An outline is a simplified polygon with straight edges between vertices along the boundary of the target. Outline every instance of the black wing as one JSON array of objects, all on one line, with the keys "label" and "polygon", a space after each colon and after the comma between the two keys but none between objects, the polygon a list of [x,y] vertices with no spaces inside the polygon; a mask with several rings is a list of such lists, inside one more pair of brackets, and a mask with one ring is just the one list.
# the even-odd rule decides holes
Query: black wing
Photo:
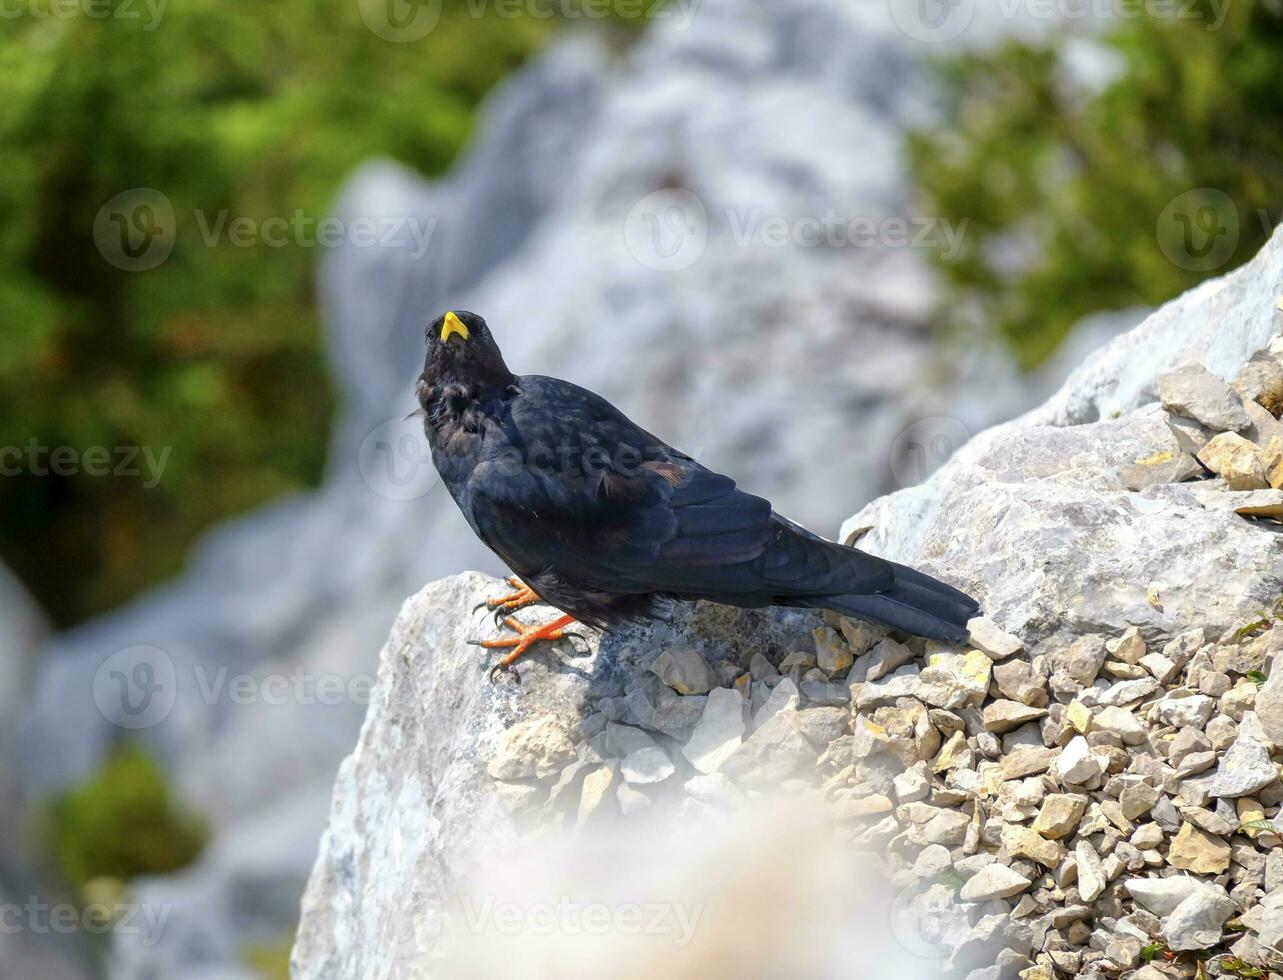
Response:
[{"label": "black wing", "polygon": [[774,514],[768,501],[737,489],[733,480],[708,469],[637,426],[600,396],[565,381],[532,375],[523,379],[497,434],[468,482],[467,495],[473,524],[485,542],[521,574],[532,575],[549,567],[571,584],[617,593],[656,593],[745,604],[768,604],[778,598],[876,592],[892,588],[895,580],[891,564],[816,537]]}]

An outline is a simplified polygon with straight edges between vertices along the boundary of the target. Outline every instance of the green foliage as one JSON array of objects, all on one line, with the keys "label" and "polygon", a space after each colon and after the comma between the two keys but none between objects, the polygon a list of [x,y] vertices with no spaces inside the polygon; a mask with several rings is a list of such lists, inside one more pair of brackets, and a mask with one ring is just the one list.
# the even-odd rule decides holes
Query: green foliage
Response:
[{"label": "green foliage", "polygon": [[1264,969],[1256,967],[1237,957],[1227,956],[1218,961],[1222,971],[1251,980],[1266,977],[1267,973]]},{"label": "green foliage", "polygon": [[1143,946],[1140,953],[1141,960],[1148,963],[1160,957],[1165,957],[1168,951],[1166,945],[1161,942],[1152,942]]},{"label": "green foliage", "polygon": [[952,261],[937,259],[951,290],[944,316],[955,328],[997,330],[1024,364],[1034,365],[1050,354],[1078,319],[1095,311],[1161,303],[1210,276],[1221,274],[1254,255],[1283,210],[1283,103],[1278,94],[1283,74],[1283,8],[1277,0],[1195,1],[1174,17],[1151,14],[1119,20],[1105,40],[1118,72],[1100,91],[1084,92],[1067,81],[1063,37],[1036,44],[1009,42],[991,52],[971,53],[939,63],[946,124],[912,136],[910,154],[926,212],[967,225],[962,252]]},{"label": "green foliage", "polygon": [[[479,99],[555,30],[554,20],[474,14],[466,0],[447,0],[435,30],[413,43],[392,43],[366,27],[357,2],[214,0],[78,4],[108,16],[48,17],[46,0],[7,20],[0,36],[0,171],[0,447],[21,447],[22,459],[0,458],[6,506],[0,514],[0,558],[14,568],[61,625],[109,607],[179,569],[186,545],[211,522],[319,481],[333,406],[318,341],[313,276],[319,250],[294,244],[237,246],[224,233],[211,246],[201,232],[226,211],[227,220],[322,216],[346,173],[372,155],[390,155],[430,175],[444,170],[468,139]],[[117,193],[151,187],[172,203],[176,218],[175,248],[165,261],[150,271],[124,271],[107,261],[95,241],[95,215]],[[113,471],[126,460],[114,447],[147,447],[158,460],[169,451],[158,483],[139,457],[139,475],[89,475],[89,447],[105,447]],[[81,462],[50,476],[47,453],[31,466],[26,448],[33,440],[40,447],[69,447]]]},{"label": "green foliage", "polygon": [[70,885],[83,890],[87,883],[110,879],[124,882],[138,875],[170,872],[188,865],[198,856],[207,836],[201,821],[180,809],[171,799],[164,775],[153,759],[139,748],[119,750],[87,781],[51,802],[44,831],[50,852],[61,874]]}]

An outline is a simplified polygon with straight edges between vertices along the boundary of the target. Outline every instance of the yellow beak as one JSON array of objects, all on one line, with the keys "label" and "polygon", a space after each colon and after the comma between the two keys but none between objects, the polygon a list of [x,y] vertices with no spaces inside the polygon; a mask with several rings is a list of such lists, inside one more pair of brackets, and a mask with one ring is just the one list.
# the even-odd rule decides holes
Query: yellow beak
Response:
[{"label": "yellow beak", "polygon": [[446,342],[452,334],[459,334],[466,342],[470,336],[469,330],[457,316],[453,311],[446,313],[440,336],[441,342]]}]

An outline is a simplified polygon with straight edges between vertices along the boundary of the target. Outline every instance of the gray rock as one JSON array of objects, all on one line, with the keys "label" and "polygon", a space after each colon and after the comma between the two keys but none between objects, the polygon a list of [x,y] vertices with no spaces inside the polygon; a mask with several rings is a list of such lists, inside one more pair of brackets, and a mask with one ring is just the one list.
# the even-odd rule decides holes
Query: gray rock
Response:
[{"label": "gray rock", "polygon": [[952,810],[942,810],[933,816],[918,829],[923,842],[927,844],[956,845],[962,843],[965,838],[967,829],[972,822],[966,814]]},{"label": "gray rock", "polygon": [[621,758],[632,753],[643,749],[656,748],[657,744],[653,737],[641,729],[622,724],[608,723],[605,729],[603,743],[604,751],[611,757]]},{"label": "gray rock", "polygon": [[1100,857],[1087,839],[1079,839],[1074,852],[1077,866],[1079,892],[1085,902],[1093,902],[1105,890],[1107,879]]},{"label": "gray rock", "polygon": [[1091,753],[1087,740],[1082,736],[1075,736],[1066,746],[1057,759],[1055,765],[1057,774],[1063,782],[1073,784],[1085,784],[1101,773],[1100,764]]},{"label": "gray rock", "polygon": [[1003,660],[1022,652],[1024,648],[1019,638],[1002,631],[990,618],[981,616],[972,620],[967,624],[972,645],[996,660]]},{"label": "gray rock", "polygon": [[1276,782],[1279,777],[1279,767],[1272,762],[1269,751],[1262,742],[1264,735],[1261,724],[1255,712],[1247,712],[1240,724],[1237,737],[1222,759],[1216,773],[1205,783],[1206,791],[1210,796],[1235,798],[1251,795]]},{"label": "gray rock", "polygon": [[1124,886],[1128,893],[1147,909],[1160,917],[1169,915],[1186,899],[1205,885],[1200,880],[1186,875],[1175,875],[1165,878],[1133,878],[1124,882]]},{"label": "gray rock", "polygon": [[674,774],[676,768],[666,753],[658,747],[638,749],[624,757],[620,765],[620,772],[626,782],[635,785],[645,785],[662,782]]},{"label": "gray rock", "polygon": [[1163,933],[1171,950],[1180,951],[1205,949],[1217,945],[1222,938],[1224,922],[1236,911],[1237,907],[1220,886],[1203,884],[1179,904],[1163,921]]},{"label": "gray rock", "polygon": [[665,685],[682,695],[706,695],[717,682],[711,667],[700,651],[687,648],[678,648],[663,651],[651,666],[651,670]]},{"label": "gray rock", "polygon": [[[1028,643],[1136,626],[1147,635],[1170,635],[1174,624],[1200,623],[1214,635],[1269,604],[1283,589],[1283,576],[1272,539],[1236,516],[1204,510],[1184,485],[1170,485],[1137,494],[1127,491],[1117,479],[1118,468],[1150,455],[1171,438],[1164,410],[1153,402],[1158,376],[1188,364],[1201,364],[1216,375],[1232,375],[1278,332],[1270,284],[1283,274],[1283,234],[1276,232],[1255,261],[1207,289],[1195,290],[1157,312],[1140,327],[1096,352],[1046,405],[1015,422],[978,435],[924,484],[873,502],[844,525],[843,539],[855,536],[865,550],[947,575],[957,584],[985,583],[984,612]],[[1005,576],[991,576],[981,567],[995,551],[1004,555]],[[913,526],[911,538],[896,529]]]},{"label": "gray rock", "polygon": [[627,781],[618,785],[616,789],[616,796],[621,812],[627,817],[637,816],[650,810],[653,805],[652,799]]},{"label": "gray rock", "polygon": [[800,731],[797,710],[786,708],[780,710],[758,729],[722,763],[720,770],[742,786],[759,789],[775,789],[785,780],[813,767],[818,754]]},{"label": "gray rock", "polygon": [[1144,722],[1131,712],[1119,707],[1106,707],[1093,716],[1093,730],[1109,732],[1118,735],[1126,745],[1140,745],[1148,738],[1148,729]]},{"label": "gray rock", "polygon": [[985,728],[989,731],[1000,734],[1012,731],[1047,714],[1046,709],[1031,707],[1016,701],[998,700],[984,706],[983,715]]},{"label": "gray rock", "polygon": [[775,686],[764,704],[755,713],[752,720],[752,726],[754,730],[762,726],[778,713],[783,710],[795,710],[800,702],[800,693],[797,686],[791,678],[786,678]]},{"label": "gray rock", "polygon": [[1158,682],[1151,678],[1119,681],[1101,693],[1098,700],[1100,705],[1120,707],[1133,704],[1149,696],[1158,690]]},{"label": "gray rock", "polygon": [[[506,780],[553,777],[575,758],[575,752],[566,723],[553,716],[540,716],[519,723],[505,731],[487,768],[489,775],[496,779]],[[642,732],[648,743],[653,744]]]},{"label": "gray rock", "polygon": [[867,668],[865,677],[866,681],[877,681],[904,665],[914,661],[915,655],[908,647],[888,637],[880,640],[867,654]]},{"label": "gray rock", "polygon": [[1266,738],[1276,746],[1283,747],[1283,670],[1276,669],[1256,694],[1255,710]]},{"label": "gray rock", "polygon": [[1009,867],[999,864],[992,864],[979,871],[964,883],[960,891],[960,897],[963,901],[980,902],[1009,897],[1028,889],[1032,882]]},{"label": "gray rock", "polygon": [[734,753],[741,743],[746,729],[744,718],[745,707],[743,698],[738,692],[718,687],[709,693],[706,705],[700,720],[682,752],[693,766],[702,773],[716,773],[722,763]]},{"label": "gray rock", "polygon": [[921,878],[934,878],[952,866],[952,858],[948,849],[942,845],[932,844],[922,849],[915,860],[913,868],[914,874]]},{"label": "gray rock", "polygon": [[1251,425],[1239,398],[1224,380],[1212,374],[1200,365],[1187,365],[1175,371],[1158,377],[1158,392],[1164,408],[1176,414],[1195,420],[1216,431],[1243,431]]},{"label": "gray rock", "polygon": [[1216,707],[1215,701],[1210,697],[1195,694],[1183,697],[1166,697],[1157,703],[1158,718],[1165,724],[1180,728],[1187,727],[1202,728],[1206,726]]},{"label": "gray rock", "polygon": [[796,716],[796,722],[799,730],[805,738],[818,748],[822,748],[830,743],[835,741],[847,732],[850,721],[850,710],[833,707],[812,707],[800,711]]},{"label": "gray rock", "polygon": [[877,682],[867,682],[862,685],[855,697],[856,708],[862,711],[870,711],[877,707],[892,705],[901,698],[914,697],[918,691],[918,671],[913,669],[908,672],[899,673]]}]

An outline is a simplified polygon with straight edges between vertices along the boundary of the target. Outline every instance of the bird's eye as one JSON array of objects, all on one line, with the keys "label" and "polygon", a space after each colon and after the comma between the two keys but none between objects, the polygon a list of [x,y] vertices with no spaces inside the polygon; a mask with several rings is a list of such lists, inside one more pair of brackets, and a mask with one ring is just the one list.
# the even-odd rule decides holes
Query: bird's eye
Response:
[{"label": "bird's eye", "polygon": [[463,394],[455,394],[450,396],[449,400],[449,404],[451,411],[457,414],[461,414],[467,407],[469,400],[467,396]]}]

